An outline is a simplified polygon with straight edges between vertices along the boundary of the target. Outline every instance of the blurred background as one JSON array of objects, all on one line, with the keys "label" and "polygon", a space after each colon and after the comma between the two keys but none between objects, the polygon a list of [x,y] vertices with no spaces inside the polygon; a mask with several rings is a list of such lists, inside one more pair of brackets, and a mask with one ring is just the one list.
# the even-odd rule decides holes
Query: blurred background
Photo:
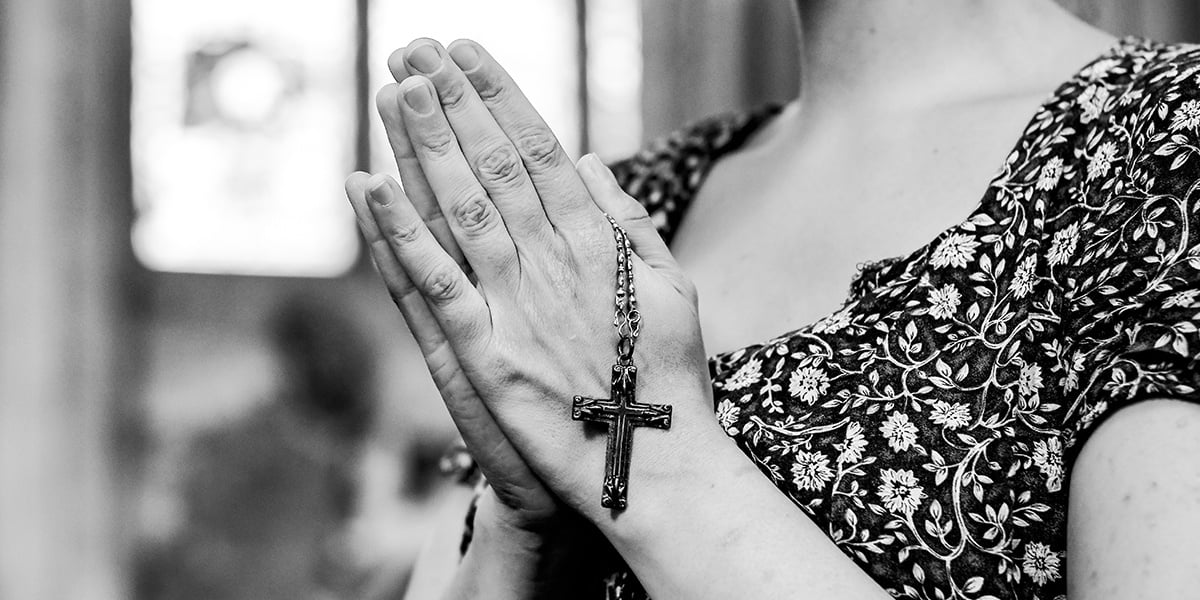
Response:
[{"label": "blurred background", "polygon": [[[350,170],[394,171],[371,100],[388,77],[385,61],[391,50],[418,36],[479,39],[510,69],[574,155],[593,150],[608,160],[628,155],[646,140],[707,114],[791,98],[796,93],[795,41],[786,0],[305,0],[0,0],[0,535],[0,600],[398,598],[445,485],[436,464],[455,434],[417,352],[365,257],[340,185]],[[1135,34],[1171,41],[1200,41],[1200,3],[1186,0],[1063,0],[1070,9],[1117,35]]]}]

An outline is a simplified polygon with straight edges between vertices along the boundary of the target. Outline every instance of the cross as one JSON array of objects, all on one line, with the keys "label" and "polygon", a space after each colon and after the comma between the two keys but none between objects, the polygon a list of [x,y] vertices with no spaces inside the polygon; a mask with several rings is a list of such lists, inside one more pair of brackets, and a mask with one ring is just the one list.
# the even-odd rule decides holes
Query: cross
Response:
[{"label": "cross", "polygon": [[637,368],[631,365],[614,364],[612,374],[611,399],[598,399],[575,396],[573,406],[573,420],[607,423],[608,429],[605,474],[601,503],[605,508],[624,509],[627,503],[627,488],[633,429],[640,426],[670,429],[672,406],[638,403],[635,399],[636,377]]}]

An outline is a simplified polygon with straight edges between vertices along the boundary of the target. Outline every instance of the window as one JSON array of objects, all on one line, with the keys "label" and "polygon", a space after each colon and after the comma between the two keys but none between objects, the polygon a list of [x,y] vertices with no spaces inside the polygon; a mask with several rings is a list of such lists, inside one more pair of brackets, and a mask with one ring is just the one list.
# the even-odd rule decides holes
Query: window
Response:
[{"label": "window", "polygon": [[134,0],[132,129],[136,217],[132,238],[136,254],[143,263],[156,270],[241,274],[330,276],[351,266],[358,251],[352,217],[339,199],[341,184],[353,161],[355,20],[353,3],[342,0],[316,0],[300,3],[283,0],[189,0],[166,3],[153,0]]},{"label": "window", "polygon": [[[638,0],[517,0],[365,1],[367,35],[358,34],[356,3],[345,0],[183,0],[169,3],[134,0],[132,133],[136,218],[132,234],[136,256],[148,267],[160,271],[324,277],[345,273],[358,256],[358,237],[341,189],[345,175],[355,167],[357,102],[370,102],[370,169],[394,173],[395,169],[373,105],[374,90],[390,80],[385,61],[392,49],[422,35],[448,42],[464,36],[480,41],[507,67],[573,155],[588,149],[610,159],[635,150],[640,138],[640,38]],[[365,45],[368,59],[369,97],[359,98],[355,57]]]}]

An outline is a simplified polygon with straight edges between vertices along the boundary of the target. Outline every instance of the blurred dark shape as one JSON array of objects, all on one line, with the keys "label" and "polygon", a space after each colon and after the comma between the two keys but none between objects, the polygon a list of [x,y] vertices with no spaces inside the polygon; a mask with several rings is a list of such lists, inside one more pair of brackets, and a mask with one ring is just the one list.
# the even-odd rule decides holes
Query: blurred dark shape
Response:
[{"label": "blurred dark shape", "polygon": [[415,436],[407,446],[405,457],[408,463],[407,476],[403,482],[401,493],[407,500],[416,503],[427,501],[443,486],[451,482],[458,483],[467,481],[468,477],[461,475],[453,469],[449,462],[464,460],[464,456],[469,459],[464,447],[461,453],[457,449],[463,446],[440,435]]},{"label": "blurred dark shape", "polygon": [[329,306],[309,298],[296,298],[282,305],[271,325],[271,337],[283,366],[283,397],[302,413],[326,423],[344,435],[357,438],[365,434],[374,414],[375,377],[374,368],[374,351],[354,321]]},{"label": "blurred dark shape", "polygon": [[183,522],[176,534],[157,548],[145,548],[139,567],[138,598],[159,600],[298,600],[354,597],[363,577],[347,547],[346,528],[356,507],[358,455],[372,416],[374,387],[371,348],[352,323],[329,305],[301,298],[283,305],[268,327],[282,367],[279,393],[242,417],[198,434],[190,443],[180,464]]}]

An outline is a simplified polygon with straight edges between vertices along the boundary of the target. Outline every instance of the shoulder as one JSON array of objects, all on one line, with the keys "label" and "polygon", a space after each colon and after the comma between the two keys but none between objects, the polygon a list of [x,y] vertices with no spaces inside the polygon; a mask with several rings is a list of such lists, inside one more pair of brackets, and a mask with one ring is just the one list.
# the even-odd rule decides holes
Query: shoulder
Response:
[{"label": "shoulder", "polygon": [[1075,167],[1071,182],[1049,197],[1047,234],[1047,263],[1055,268],[1071,298],[1070,315],[1086,318],[1085,326],[1095,326],[1167,292],[1176,287],[1196,284],[1200,260],[1193,261],[1190,249],[1200,203],[1200,73],[1200,46],[1145,42],[1129,43],[1125,52],[1108,64],[1102,62],[1081,74],[1078,92],[1070,95],[1077,105],[1075,129],[1072,141]]},{"label": "shoulder", "polygon": [[749,111],[727,112],[696,121],[666,135],[654,139],[635,155],[610,165],[618,182],[625,191],[645,206],[661,235],[669,241],[687,206],[700,187],[714,163],[727,153],[737,149],[764,123],[780,111],[780,106],[768,105]]},{"label": "shoulder", "polygon": [[[1146,187],[1154,187],[1154,176],[1181,169],[1189,160],[1200,162],[1200,150],[1193,147],[1200,134],[1200,44],[1167,44],[1143,40],[1126,40],[1121,53],[1106,61],[1101,61],[1082,73],[1078,93],[1074,95],[1078,117],[1088,148],[1103,155],[1113,168],[1113,180],[1129,179]],[[1105,164],[1095,165],[1089,160],[1088,179],[1103,179]]]},{"label": "shoulder", "polygon": [[1056,284],[1055,308],[1062,318],[1065,393],[1073,394],[1065,426],[1075,452],[1106,415],[1147,398],[1168,397],[1199,402],[1200,300],[1200,104],[1200,46],[1132,40],[1124,42],[1120,51],[1082,71],[1066,99],[1076,107],[1061,127],[1059,154],[1069,156],[1062,186],[1046,185],[1045,226],[1040,234],[1048,277]]},{"label": "shoulder", "polygon": [[1105,122],[1120,122],[1134,116],[1142,116],[1150,119],[1170,117],[1162,112],[1164,104],[1173,103],[1185,96],[1193,96],[1200,87],[1200,45],[1181,43],[1165,43],[1137,38],[1123,39],[1110,55],[1097,60],[1081,71],[1075,81],[1077,89],[1071,95],[1080,108],[1080,121],[1085,124],[1093,120]]},{"label": "shoulder", "polygon": [[1099,428],[1080,455],[1070,480],[1068,534],[1069,578],[1071,593],[1089,598],[1122,597],[1188,597],[1194,593],[1194,574],[1200,571],[1200,511],[1195,510],[1200,498],[1200,406],[1169,400],[1144,402],[1119,412]]}]

